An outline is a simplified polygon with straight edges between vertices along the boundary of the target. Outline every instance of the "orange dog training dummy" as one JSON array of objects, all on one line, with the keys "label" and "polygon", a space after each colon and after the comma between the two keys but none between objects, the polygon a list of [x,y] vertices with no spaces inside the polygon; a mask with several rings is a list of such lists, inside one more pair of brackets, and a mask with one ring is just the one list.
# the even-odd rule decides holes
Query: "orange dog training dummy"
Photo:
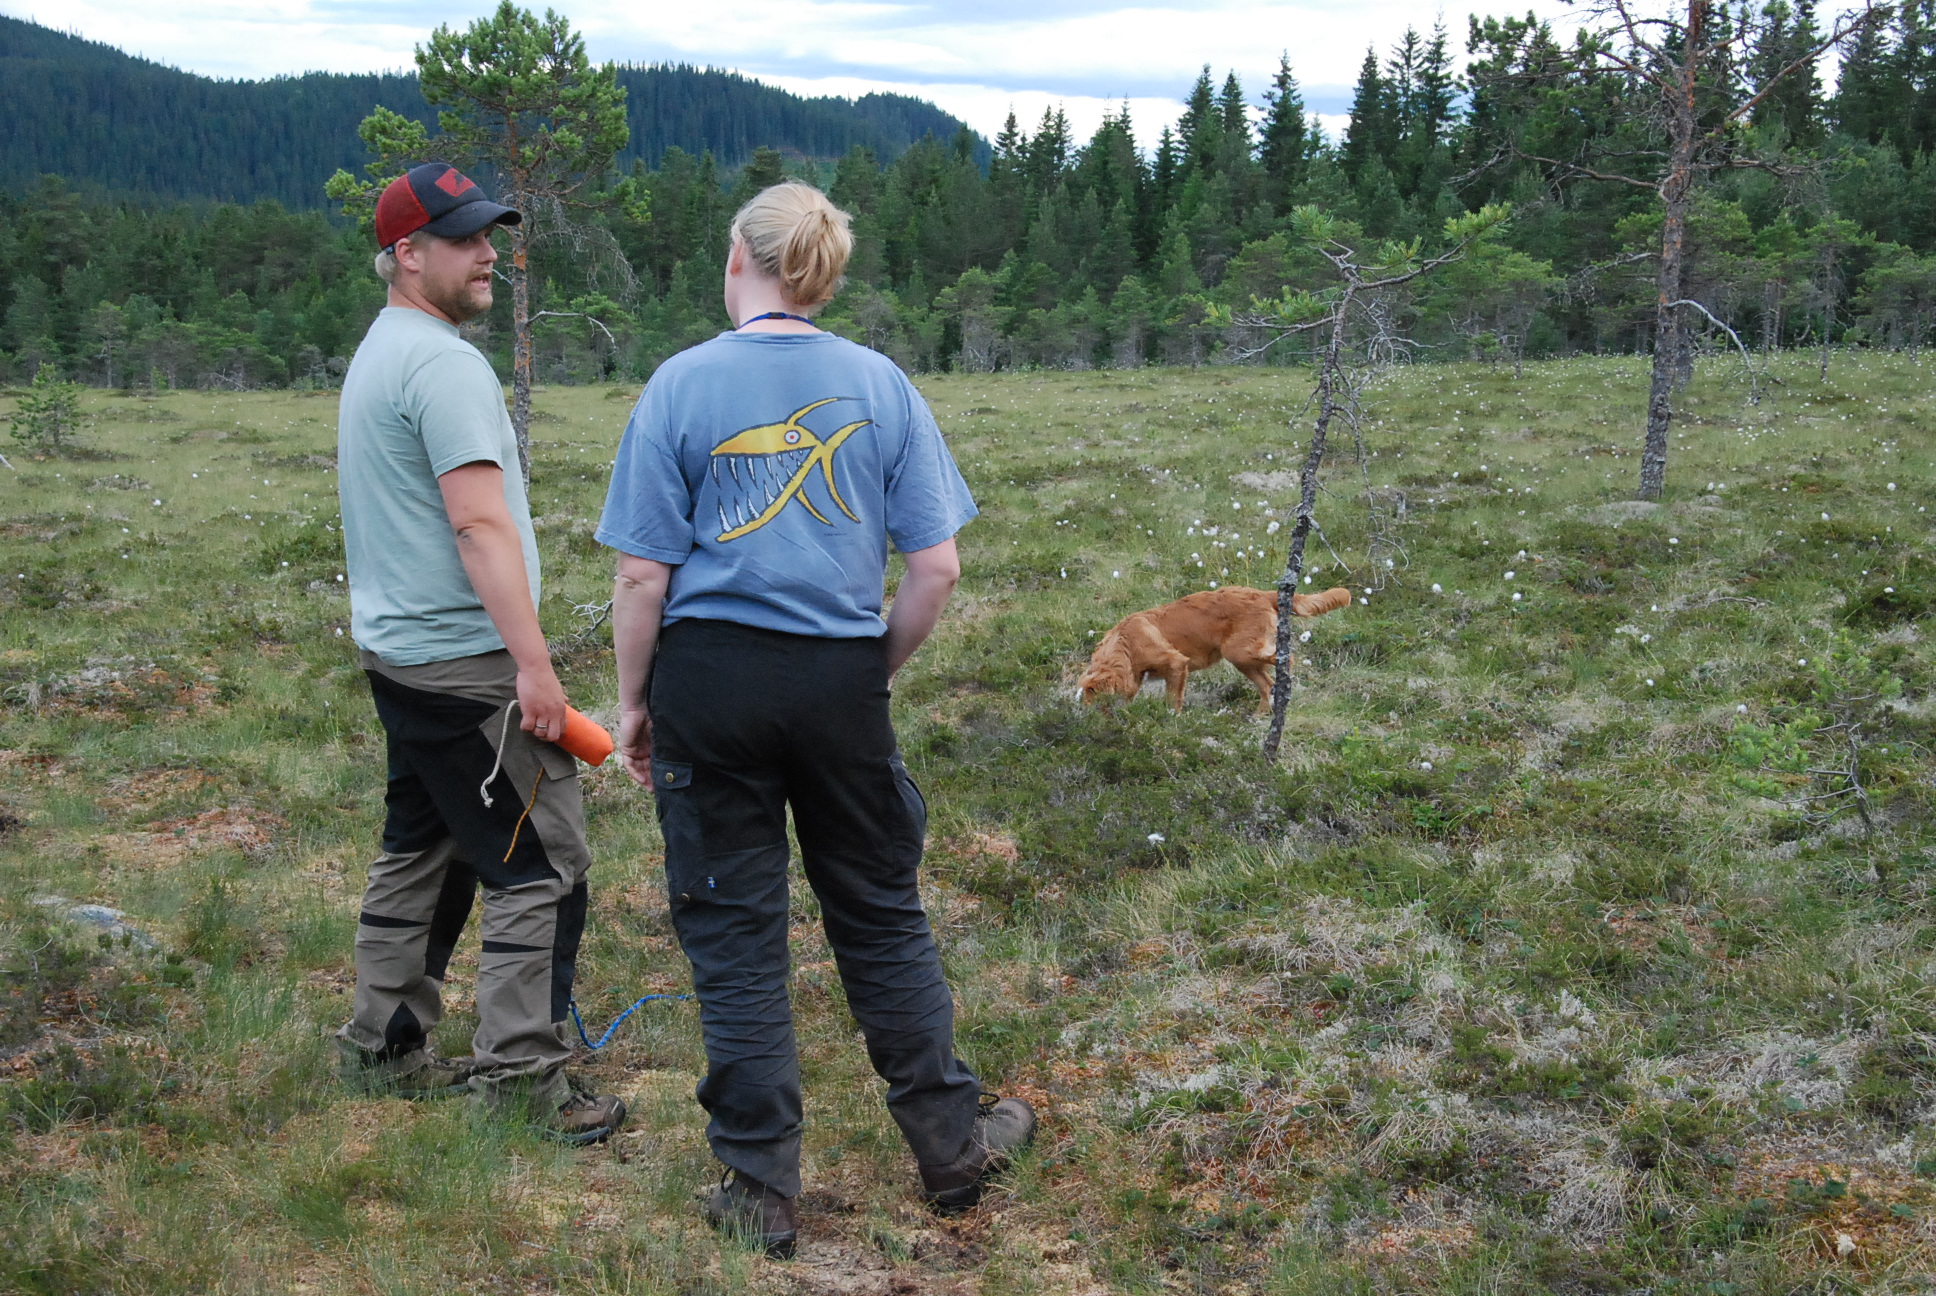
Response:
[{"label": "orange dog training dummy", "polygon": [[[1181,712],[1188,674],[1227,659],[1258,690],[1261,711],[1270,707],[1277,599],[1276,593],[1240,586],[1195,593],[1161,607],[1136,613],[1119,622],[1100,642],[1079,682],[1081,700],[1092,703],[1105,693],[1133,698],[1147,677],[1158,676],[1166,682],[1171,709]],[[1338,587],[1313,595],[1293,595],[1293,610],[1298,617],[1317,617],[1349,605],[1352,597],[1348,588]]]},{"label": "orange dog training dummy", "polygon": [[581,761],[593,767],[601,766],[615,751],[615,743],[608,731],[574,708],[567,707],[567,717],[563,735],[557,741],[557,745]]}]

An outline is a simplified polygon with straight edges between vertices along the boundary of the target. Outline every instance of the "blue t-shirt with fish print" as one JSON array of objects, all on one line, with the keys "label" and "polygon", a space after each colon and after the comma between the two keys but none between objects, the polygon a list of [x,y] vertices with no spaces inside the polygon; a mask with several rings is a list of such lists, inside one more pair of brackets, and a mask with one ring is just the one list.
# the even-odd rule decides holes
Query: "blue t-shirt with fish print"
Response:
[{"label": "blue t-shirt with fish print", "polygon": [[942,543],[977,514],[976,506],[925,402],[903,373],[885,356],[830,333],[725,333],[664,362],[649,381],[624,432],[596,539],[612,549],[675,566],[663,612],[666,624],[689,618],[722,620],[818,638],[879,637],[888,541],[905,554]]}]

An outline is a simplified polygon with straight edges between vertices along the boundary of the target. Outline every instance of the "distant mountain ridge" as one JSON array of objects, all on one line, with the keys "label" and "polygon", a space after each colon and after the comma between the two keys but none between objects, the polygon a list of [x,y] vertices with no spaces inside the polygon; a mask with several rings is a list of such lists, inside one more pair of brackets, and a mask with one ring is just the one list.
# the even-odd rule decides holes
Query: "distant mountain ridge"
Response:
[{"label": "distant mountain ridge", "polygon": [[[16,190],[47,172],[113,192],[240,202],[271,197],[294,209],[321,207],[323,181],[339,167],[357,171],[369,159],[355,129],[376,103],[434,125],[434,113],[422,100],[413,74],[314,74],[249,81],[216,80],[127,54],[113,46],[0,15],[0,189]],[[886,161],[929,133],[944,141],[963,128],[959,120],[921,99],[874,93],[856,99],[804,98],[730,72],[679,65],[620,66],[619,78],[628,93],[632,139],[620,165],[640,157],[653,166],[671,144],[696,154],[710,149],[723,167],[738,166],[761,144],[798,156],[833,158],[864,144]]]}]

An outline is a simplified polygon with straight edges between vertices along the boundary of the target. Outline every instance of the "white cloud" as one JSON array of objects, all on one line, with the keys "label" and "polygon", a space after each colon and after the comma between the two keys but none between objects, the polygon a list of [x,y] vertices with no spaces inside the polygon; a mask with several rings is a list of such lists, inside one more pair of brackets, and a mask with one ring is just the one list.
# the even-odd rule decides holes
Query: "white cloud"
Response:
[{"label": "white cloud", "polygon": [[[1409,25],[1425,31],[1443,17],[1457,58],[1464,59],[1464,17],[1436,0],[1181,0],[1123,4],[1094,0],[983,0],[971,7],[934,0],[710,0],[706,3],[640,5],[609,0],[552,0],[583,33],[594,58],[637,62],[678,61],[728,67],[802,93],[903,92],[931,99],[992,137],[1011,106],[1030,123],[1050,104],[1064,103],[1080,135],[1127,95],[1141,141],[1152,142],[1203,64],[1238,73],[1253,101],[1262,94],[1283,50],[1327,129],[1337,132],[1367,43],[1385,51]],[[415,45],[438,23],[464,25],[488,9],[488,0],[429,0],[407,12],[375,0],[180,0],[160,10],[149,0],[75,0],[50,10],[46,0],[0,0],[0,12],[43,22],[190,70],[232,78],[312,71],[367,71],[408,67]],[[1559,0],[1538,0],[1534,8],[1563,24],[1576,20]],[[1523,13],[1519,0],[1480,0],[1479,11]]]},{"label": "white cloud", "polygon": [[[968,9],[938,4],[844,0],[713,0],[710,4],[646,5],[566,2],[560,7],[582,32],[595,59],[681,61],[729,67],[799,92],[844,93],[889,90],[928,97],[988,135],[998,130],[1011,104],[1024,121],[1039,120],[1043,107],[1062,102],[1081,134],[1127,96],[1141,137],[1149,141],[1174,114],[1198,68],[1208,62],[1218,78],[1234,67],[1254,99],[1265,87],[1283,49],[1317,107],[1336,113],[1339,88],[1352,82],[1367,39],[1386,45],[1409,24],[1429,26],[1439,14],[1438,0],[1375,0],[1351,6],[1327,0],[1109,5],[1091,2],[999,3]],[[372,71],[409,66],[415,45],[438,23],[466,24],[487,6],[439,1],[407,11],[363,0],[182,0],[163,9],[135,0],[77,0],[50,11],[43,0],[0,0],[0,12],[29,18],[193,71],[224,77],[256,77],[309,71]]]},{"label": "white cloud", "polygon": [[[1123,106],[1124,98],[1053,94],[1039,90],[1013,90],[992,86],[944,82],[892,81],[855,77],[802,77],[769,74],[760,79],[802,96],[836,95],[850,98],[871,92],[898,93],[929,100],[993,140],[1011,110],[1025,133],[1034,130],[1046,111],[1063,108],[1079,141],[1093,133],[1105,115],[1115,115]],[[1164,124],[1173,123],[1181,107],[1175,100],[1156,97],[1132,97],[1127,100],[1140,143],[1152,147]]]}]

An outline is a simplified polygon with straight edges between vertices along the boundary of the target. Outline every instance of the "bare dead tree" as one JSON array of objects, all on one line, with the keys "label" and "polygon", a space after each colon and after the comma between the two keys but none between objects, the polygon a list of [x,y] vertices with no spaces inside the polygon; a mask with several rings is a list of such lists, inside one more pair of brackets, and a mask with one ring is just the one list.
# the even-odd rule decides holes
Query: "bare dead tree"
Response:
[{"label": "bare dead tree", "polygon": [[1677,364],[1681,357],[1688,212],[1695,191],[1715,170],[1734,167],[1784,168],[1778,161],[1750,156],[1744,149],[1747,118],[1780,85],[1885,16],[1887,9],[1867,0],[1861,8],[1838,16],[1829,31],[1739,102],[1731,102],[1725,71],[1750,33],[1747,23],[1732,23],[1714,0],[1669,0],[1658,14],[1642,13],[1639,0],[1600,0],[1587,11],[1600,24],[1596,39],[1581,43],[1589,55],[1570,74],[1581,81],[1611,72],[1651,99],[1648,114],[1663,146],[1601,152],[1591,143],[1573,157],[1544,156],[1514,144],[1514,155],[1541,166],[1552,184],[1586,181],[1620,184],[1655,193],[1663,216],[1657,271],[1653,333],[1653,360],[1638,497],[1658,500],[1664,490]]},{"label": "bare dead tree", "polygon": [[1779,379],[1757,368],[1748,350],[1736,330],[1699,301],[1685,297],[1670,304],[1675,308],[1689,307],[1698,311],[1713,325],[1726,333],[1740,355],[1749,383],[1751,405],[1758,406],[1761,400],[1760,381],[1764,377],[1779,384]]},{"label": "bare dead tree", "polygon": [[1339,282],[1324,293],[1288,292],[1274,302],[1254,299],[1248,312],[1213,306],[1205,310],[1209,322],[1263,339],[1237,351],[1236,359],[1250,359],[1281,343],[1310,338],[1317,371],[1314,423],[1299,476],[1299,493],[1284,569],[1277,583],[1277,616],[1271,718],[1263,746],[1264,759],[1274,762],[1279,751],[1292,681],[1290,665],[1296,592],[1303,574],[1305,549],[1313,531],[1324,538],[1316,519],[1319,476],[1335,419],[1354,421],[1366,381],[1379,366],[1390,363],[1406,345],[1395,329],[1387,298],[1395,290],[1465,256],[1472,244],[1498,231],[1509,215],[1505,206],[1490,206],[1446,223],[1447,250],[1423,260],[1417,244],[1381,248],[1374,260],[1343,240],[1352,233],[1337,219],[1313,207],[1301,207],[1292,213],[1295,232],[1329,263]]}]

